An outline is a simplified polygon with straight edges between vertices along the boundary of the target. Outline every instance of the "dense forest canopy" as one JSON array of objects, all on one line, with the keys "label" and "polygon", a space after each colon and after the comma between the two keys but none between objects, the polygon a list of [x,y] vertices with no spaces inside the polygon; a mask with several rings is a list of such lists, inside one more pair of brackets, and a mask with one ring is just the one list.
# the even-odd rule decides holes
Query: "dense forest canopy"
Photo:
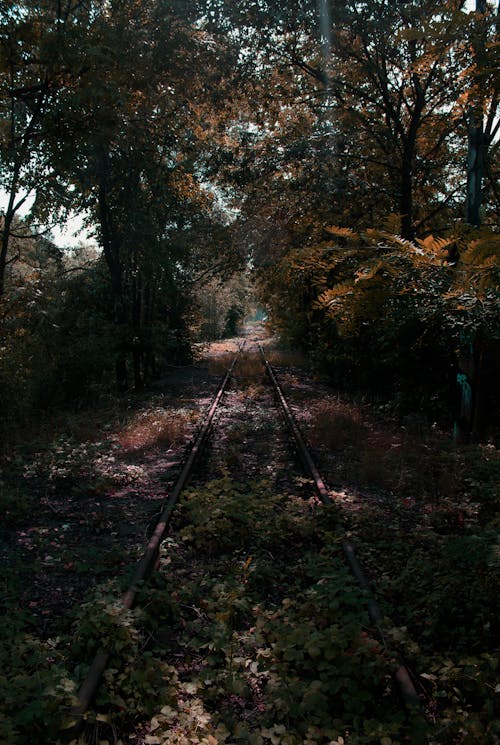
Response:
[{"label": "dense forest canopy", "polygon": [[[2,216],[0,257],[1,389],[2,409],[9,414],[111,384],[140,387],[168,363],[189,356],[190,343],[203,328],[220,333],[245,312],[249,277],[234,280],[235,273],[251,270],[260,297],[281,333],[303,346],[340,381],[350,379],[377,392],[393,392],[417,408],[431,392],[450,412],[458,373],[473,390],[476,409],[491,406],[492,368],[498,348],[498,7],[480,0],[473,11],[461,0],[394,2],[390,0],[328,2],[109,0],[0,1],[0,99]],[[64,221],[70,212],[81,215],[99,248],[60,250],[47,230]],[[223,316],[212,322],[206,317],[217,284]],[[223,287],[230,277],[235,295],[231,301]],[[470,419],[462,424],[467,432],[482,425]],[[422,367],[430,372],[422,384]]]}]

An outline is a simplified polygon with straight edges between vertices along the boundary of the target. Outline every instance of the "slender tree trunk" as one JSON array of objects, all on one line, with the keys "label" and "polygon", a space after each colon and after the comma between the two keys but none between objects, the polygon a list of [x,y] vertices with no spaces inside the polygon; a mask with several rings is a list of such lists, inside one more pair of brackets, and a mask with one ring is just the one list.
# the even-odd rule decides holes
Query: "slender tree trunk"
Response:
[{"label": "slender tree trunk", "polygon": [[154,353],[152,331],[151,295],[151,281],[145,281],[142,286],[141,309],[142,307],[141,324],[143,339],[143,371],[144,381],[146,384],[151,381],[153,375],[154,361],[153,357]]},{"label": "slender tree trunk", "polygon": [[484,138],[482,117],[474,114],[472,110],[469,115],[468,148],[467,173],[467,198],[466,217],[467,223],[476,227],[480,227],[481,223],[481,216],[482,186],[484,159]]},{"label": "slender tree trunk", "polygon": [[146,303],[147,313],[146,320],[148,327],[148,333],[150,342],[149,354],[150,374],[152,378],[156,376],[158,369],[155,344],[153,332],[154,318],[154,311],[156,299],[156,291],[155,284],[152,282],[148,287]]},{"label": "slender tree trunk", "polygon": [[[36,127],[41,120],[46,93],[45,86],[42,86],[38,97],[32,110],[30,118],[20,138],[20,143],[16,150],[16,139],[20,137],[17,131],[17,123],[15,109],[15,98],[13,92],[10,97],[10,147],[13,153],[12,162],[12,176],[10,184],[9,199],[5,215],[1,238],[0,255],[0,301],[5,291],[5,275],[8,262],[8,252],[12,223],[17,212],[26,200],[26,196],[16,202],[22,168],[27,159],[30,148],[36,146],[33,138]],[[14,91],[14,69],[11,63],[10,70],[10,79],[11,91]]]},{"label": "slender tree trunk", "polygon": [[401,231],[402,237],[408,240],[413,240],[414,236],[413,215],[413,158],[412,153],[405,150],[403,158],[401,177],[401,190],[400,203],[401,225]]},{"label": "slender tree trunk", "polygon": [[414,171],[417,149],[417,139],[422,115],[425,105],[425,95],[418,75],[414,74],[412,78],[416,95],[414,107],[408,129],[401,137],[402,151],[400,208],[402,237],[412,241],[415,237],[414,214]]},{"label": "slender tree trunk", "polygon": [[473,337],[468,337],[464,333],[458,355],[457,378],[458,392],[457,411],[454,428],[454,439],[458,444],[462,444],[477,440],[480,434],[481,420],[480,382],[483,358],[483,339],[480,332]]},{"label": "slender tree trunk", "polygon": [[[483,121],[483,109],[481,95],[478,100],[474,101],[469,110],[468,137],[467,182],[466,217],[468,223],[476,227],[480,227],[481,223],[482,184],[484,167],[484,146],[485,148]],[[479,32],[473,44],[476,57],[480,55],[485,43],[483,32],[479,28]],[[476,14],[484,14],[487,8],[486,0],[476,0]]]},{"label": "slender tree trunk", "polygon": [[[480,427],[480,411],[479,378],[481,373],[482,341],[480,336],[466,344],[468,350],[465,356],[459,357],[459,370],[457,377],[460,393],[460,397],[455,425],[455,442],[467,442],[478,438]],[[466,220],[472,226],[481,227],[481,205],[485,142],[483,123],[483,101],[480,93],[469,109],[466,214]],[[473,42],[475,56],[479,57],[484,47],[485,41],[483,30],[480,26],[477,35]],[[486,0],[476,0],[476,14],[484,14],[487,9]],[[480,91],[480,81],[478,85]]]},{"label": "slender tree trunk", "polygon": [[2,232],[2,238],[0,250],[0,302],[5,292],[5,279],[7,264],[7,259],[11,225],[12,221],[12,215],[9,215],[9,211],[6,212]]},{"label": "slender tree trunk", "polygon": [[134,339],[133,344],[133,359],[134,381],[134,388],[137,392],[143,388],[143,383],[141,357],[142,357],[141,352],[140,345],[136,339]]},{"label": "slender tree trunk", "polygon": [[11,185],[8,204],[6,209],[2,231],[0,251],[0,301],[5,293],[5,278],[8,261],[8,253],[10,238],[12,224],[16,211],[20,204],[15,204],[20,171],[19,164],[15,164]]},{"label": "slender tree trunk", "polygon": [[484,360],[485,355],[483,342],[480,337],[476,343],[475,378],[474,407],[471,425],[471,438],[472,442],[478,442],[481,436],[483,429],[483,388],[482,384],[483,380]]},{"label": "slender tree trunk", "polygon": [[143,348],[144,344],[142,322],[142,278],[137,263],[136,255],[133,259],[135,268],[134,277],[132,285],[133,307],[132,311],[133,331],[132,347],[133,351],[134,385],[136,390],[142,389],[144,384],[144,366],[143,361],[144,355]]},{"label": "slender tree trunk", "polygon": [[98,191],[98,210],[103,252],[110,273],[114,310],[114,320],[119,338],[117,348],[115,364],[116,381],[119,390],[123,392],[128,388],[128,382],[125,340],[125,334],[127,326],[127,318],[123,294],[123,269],[119,257],[118,241],[113,227],[113,223],[107,199],[106,187],[102,179]]}]

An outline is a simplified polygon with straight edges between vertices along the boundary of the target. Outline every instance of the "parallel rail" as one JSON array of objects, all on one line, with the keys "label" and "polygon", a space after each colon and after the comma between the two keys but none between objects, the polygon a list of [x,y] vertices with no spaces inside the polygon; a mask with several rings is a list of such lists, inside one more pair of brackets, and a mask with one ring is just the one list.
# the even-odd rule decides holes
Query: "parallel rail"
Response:
[{"label": "parallel rail", "polygon": [[[210,407],[172,491],[169,495],[153,533],[136,568],[129,586],[122,598],[124,609],[131,609],[134,605],[139,587],[151,574],[157,561],[161,544],[167,531],[173,514],[181,493],[187,484],[207,442],[217,410],[226,390],[245,342],[239,348]],[[279,383],[275,372],[265,355],[262,347],[259,343],[259,349],[266,372],[274,391],[288,429],[294,441],[297,453],[306,471],[311,477],[318,497],[322,504],[326,505],[332,503],[332,498],[324,481],[313,460]],[[386,633],[383,626],[382,616],[377,604],[373,597],[370,585],[356,555],[352,545],[345,537],[341,544],[345,558],[365,597],[369,616],[380,637],[385,648],[389,651]],[[89,707],[96,693],[111,654],[102,648],[96,655],[78,694],[78,702],[72,712],[78,727],[82,722],[83,716]],[[412,681],[411,675],[396,652],[391,648],[390,653],[399,664],[394,676],[402,700],[409,714],[423,718],[420,700]]]}]

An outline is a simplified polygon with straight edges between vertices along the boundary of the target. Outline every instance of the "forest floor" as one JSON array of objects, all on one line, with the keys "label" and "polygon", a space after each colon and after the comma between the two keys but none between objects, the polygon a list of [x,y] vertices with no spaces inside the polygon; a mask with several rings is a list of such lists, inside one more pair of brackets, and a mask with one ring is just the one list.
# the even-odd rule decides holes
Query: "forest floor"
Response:
[{"label": "forest floor", "polygon": [[[499,568],[498,531],[499,453],[491,444],[454,448],[449,437],[416,416],[397,421],[388,406],[344,396],[313,376],[299,356],[279,349],[272,339],[263,339],[284,390],[332,496],[335,505],[320,518],[310,483],[293,463],[274,413],[272,397],[251,355],[245,361],[216,424],[211,460],[194,481],[163,550],[158,575],[142,600],[142,610],[124,614],[118,598],[155,523],[188,444],[208,407],[240,339],[233,339],[202,347],[198,363],[171,371],[144,394],[71,416],[53,417],[35,437],[32,432],[0,458],[3,520],[0,530],[1,600],[5,634],[0,643],[0,667],[12,670],[0,682],[0,744],[69,742],[61,732],[61,712],[66,711],[97,646],[108,640],[118,661],[108,674],[95,711],[89,715],[86,737],[102,743],[343,743],[493,743],[498,741],[497,658]],[[387,654],[353,606],[361,597],[340,566],[339,543],[346,534],[354,544],[387,621],[387,634],[412,669],[431,731],[424,735],[399,719],[385,669]],[[341,609],[352,621],[348,635],[335,613]],[[364,665],[372,681],[359,680],[356,670]],[[332,578],[333,566],[342,578],[342,594]],[[249,330],[250,347],[263,330]],[[331,647],[332,627],[339,640]]]}]

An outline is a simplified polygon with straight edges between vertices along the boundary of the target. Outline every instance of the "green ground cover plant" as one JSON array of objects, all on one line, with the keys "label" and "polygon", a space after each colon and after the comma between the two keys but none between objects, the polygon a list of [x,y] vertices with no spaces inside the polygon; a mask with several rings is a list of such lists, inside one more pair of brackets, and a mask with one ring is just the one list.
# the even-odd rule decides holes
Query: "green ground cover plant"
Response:
[{"label": "green ground cover plant", "polygon": [[24,745],[31,742],[48,743],[55,742],[65,723],[76,691],[76,684],[66,663],[64,651],[60,648],[59,640],[51,639],[42,641],[26,630],[26,614],[11,605],[0,616],[2,631],[0,639],[0,713],[0,742],[11,745]]},{"label": "green ground cover plant", "polygon": [[[326,508],[276,488],[274,480],[237,481],[224,466],[219,478],[183,494],[170,536],[163,545],[159,570],[141,591],[137,610],[125,612],[120,604],[121,585],[99,584],[59,623],[57,635],[43,636],[33,608],[21,613],[17,601],[23,569],[13,554],[2,586],[3,620],[10,633],[0,643],[0,657],[13,674],[2,677],[1,736],[7,743],[52,745],[201,743],[309,745],[488,744],[498,737],[497,712],[498,680],[496,590],[499,580],[496,452],[489,446],[452,448],[437,435],[411,429],[383,431],[361,406],[339,402],[318,408],[320,425],[308,432],[320,459],[331,418],[341,431],[327,442],[327,452],[343,467],[338,478],[347,479],[364,496],[353,511],[337,505]],[[22,530],[39,483],[50,486],[49,495],[66,495],[83,509],[82,536],[106,536],[109,519],[87,506],[113,489],[138,487],[143,470],[121,458],[111,440],[80,443],[76,437],[60,436],[50,448],[40,447],[30,463],[12,461],[4,475],[3,504],[12,506],[8,528],[22,535],[23,545],[84,580],[92,564],[104,572],[115,554],[89,543],[76,565],[70,549],[58,553],[61,541],[45,528]],[[370,623],[363,596],[344,565],[340,542],[346,530],[375,586],[385,621],[387,648]],[[85,716],[82,735],[71,729],[70,707],[94,653],[102,646],[111,652],[111,661],[93,707]],[[406,718],[401,709],[393,679],[396,647],[413,672],[427,720]],[[121,431],[129,433],[143,418],[123,415]],[[381,476],[369,490],[368,465]],[[297,478],[297,492],[307,494],[308,479]],[[27,470],[21,491],[12,475]],[[244,427],[231,444],[243,448]],[[117,567],[126,557],[116,553]]]},{"label": "green ground cover plant", "polygon": [[[176,538],[169,539],[159,574],[168,573],[176,612],[171,613],[172,599],[165,604],[169,623],[156,625],[151,644],[164,661],[176,664],[178,675],[176,704],[160,705],[141,733],[147,743],[317,743],[336,742],[371,743],[403,741],[409,725],[398,704],[391,678],[396,662],[374,635],[361,593],[341,560],[338,508],[314,511],[308,502],[286,494],[276,495],[265,480],[243,485],[225,476],[185,495],[177,520]],[[130,712],[113,711],[114,721],[129,718]],[[155,603],[149,606],[155,613],[163,607]]]}]

